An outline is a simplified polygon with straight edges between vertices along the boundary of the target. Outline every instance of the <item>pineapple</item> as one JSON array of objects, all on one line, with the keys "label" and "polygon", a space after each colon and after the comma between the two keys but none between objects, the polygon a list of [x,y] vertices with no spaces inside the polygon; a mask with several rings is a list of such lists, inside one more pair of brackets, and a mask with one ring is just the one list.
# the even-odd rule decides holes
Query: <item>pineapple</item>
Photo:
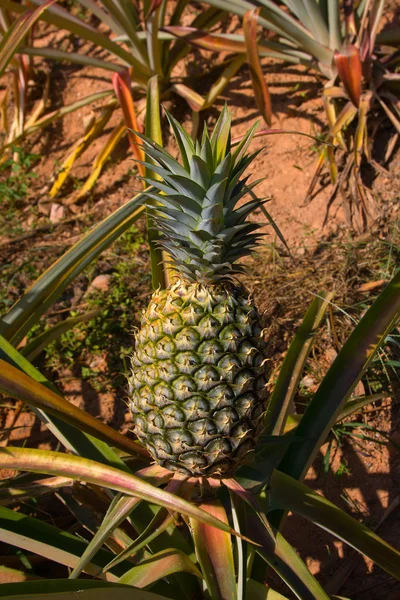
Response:
[{"label": "pineapple", "polygon": [[213,477],[230,476],[248,457],[261,433],[266,401],[265,345],[260,316],[249,293],[237,280],[236,276],[245,270],[236,262],[242,257],[252,253],[261,236],[259,224],[247,222],[247,216],[262,205],[262,201],[255,198],[239,205],[239,200],[258,182],[248,185],[242,175],[257,153],[245,155],[255,131],[255,125],[235,148],[231,147],[230,135],[231,115],[225,107],[211,136],[205,127],[201,142],[194,143],[188,134],[171,116],[167,115],[180,150],[182,165],[159,145],[141,135],[145,152],[152,164],[147,164],[161,179],[146,179],[156,192],[147,192],[153,207],[155,224],[161,234],[160,245],[169,258],[173,276],[170,287],[155,291],[141,321],[141,329],[137,332],[130,379],[129,401],[136,435],[157,462],[166,468],[196,477]]}]

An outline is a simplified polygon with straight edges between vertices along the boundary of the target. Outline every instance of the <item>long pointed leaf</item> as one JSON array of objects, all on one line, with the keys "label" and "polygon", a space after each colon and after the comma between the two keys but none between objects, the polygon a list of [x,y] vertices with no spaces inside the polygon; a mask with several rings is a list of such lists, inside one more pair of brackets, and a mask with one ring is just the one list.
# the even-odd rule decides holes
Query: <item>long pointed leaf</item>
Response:
[{"label": "long pointed leaf", "polygon": [[[108,444],[93,437],[65,422],[57,417],[52,417],[41,410],[35,409],[36,414],[45,424],[48,429],[55,435],[59,442],[65,446],[71,452],[130,471],[127,466]],[[30,376],[34,380],[42,384],[58,395],[58,390],[25,358],[8,342],[0,335],[0,358],[5,359],[7,363],[19,369],[24,373]]]},{"label": "long pointed leaf", "polygon": [[282,366],[272,395],[269,402],[266,416],[265,431],[266,434],[279,435],[283,433],[288,412],[290,405],[297,390],[298,384],[313,343],[316,332],[325,314],[333,295],[327,293],[325,296],[315,298],[311,304],[307,312],[301,325],[295,335],[291,343]]},{"label": "long pointed leaf", "polygon": [[141,588],[150,585],[156,581],[172,574],[184,571],[201,578],[201,574],[194,564],[183,552],[172,549],[167,549],[156,554],[150,558],[143,561],[139,564],[131,569],[120,578],[119,582],[123,584],[129,584]]},{"label": "long pointed leaf", "polygon": [[[191,519],[192,533],[195,545],[197,557],[202,569],[211,598],[225,600],[236,600],[237,596],[233,555],[232,541],[230,535],[204,523]],[[217,501],[199,504],[202,509],[220,520],[228,523],[227,514],[222,504]]]},{"label": "long pointed leaf", "polygon": [[[151,216],[150,210],[146,209],[147,225],[147,231],[149,246],[153,289],[164,289],[167,284],[167,280],[164,261],[162,252],[158,246],[160,235]],[[159,77],[156,75],[149,79],[147,92],[146,113],[146,136],[162,147],[162,138],[160,110]],[[146,178],[161,179],[151,168],[145,168],[145,174]],[[148,156],[149,163],[154,161]]]},{"label": "long pointed leaf", "polygon": [[11,447],[0,448],[0,467],[52,475],[64,475],[75,479],[102,486],[130,495],[181,513],[234,535],[240,535],[229,526],[178,496],[159,489],[133,475],[97,462],[79,457],[51,451]]},{"label": "long pointed leaf", "polygon": [[[132,600],[133,591],[131,586],[122,584],[87,580],[73,581],[62,579],[8,584],[2,584],[0,587],[0,598],[15,598],[15,600],[44,600],[47,598],[57,600],[95,600]],[[168,600],[167,597],[147,591],[136,589],[134,593],[135,600]]]},{"label": "long pointed leaf", "polygon": [[388,334],[398,321],[400,314],[400,271],[382,292],[360,321],[339,353],[309,405],[296,431],[296,435],[303,438],[300,443],[289,447],[279,467],[280,470],[297,479],[305,476],[308,468],[317,454],[319,449],[351,394],[363,375]]},{"label": "long pointed leaf", "polygon": [[46,0],[42,5],[35,9],[27,11],[16,20],[13,25],[3,37],[0,42],[0,77],[2,76],[7,66],[32,27],[42,15],[44,11],[58,0]]},{"label": "long pointed leaf", "polygon": [[262,69],[257,46],[257,20],[260,10],[259,8],[246,12],[243,21],[243,28],[245,36],[247,55],[256,103],[259,110],[264,119],[269,126],[271,125],[272,115],[271,99],[269,91]]},{"label": "long pointed leaf", "polygon": [[64,420],[75,427],[84,431],[133,455],[148,456],[147,452],[143,447],[127,438],[118,432],[69,402],[62,397],[0,358],[0,391],[4,394],[23,401],[28,404]]},{"label": "long pointed leaf", "polygon": [[360,523],[323,497],[309,489],[308,487],[285,474],[275,470],[271,476],[268,491],[269,498],[273,506],[297,513],[331,533],[371,559],[395,578],[400,580],[400,552],[384,541],[371,530]]}]

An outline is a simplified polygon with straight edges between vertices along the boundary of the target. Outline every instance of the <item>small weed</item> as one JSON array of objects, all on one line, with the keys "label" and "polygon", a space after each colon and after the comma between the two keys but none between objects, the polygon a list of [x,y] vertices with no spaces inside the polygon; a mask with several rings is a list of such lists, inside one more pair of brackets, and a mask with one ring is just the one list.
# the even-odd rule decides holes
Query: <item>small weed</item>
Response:
[{"label": "small weed", "polygon": [[137,229],[131,228],[89,273],[84,286],[106,267],[110,277],[108,290],[104,293],[98,290],[88,291],[85,295],[85,312],[98,308],[102,310],[100,316],[77,326],[63,334],[60,338],[49,345],[45,352],[45,363],[47,368],[58,372],[64,367],[79,371],[79,376],[98,392],[120,388],[125,385],[125,375],[129,369],[129,357],[132,353],[133,329],[138,325],[137,318],[140,309],[147,301],[150,291],[150,278],[146,255],[142,261],[141,254],[141,247],[144,243],[144,239]]},{"label": "small weed", "polygon": [[25,152],[22,148],[17,147],[13,147],[13,157],[16,153],[19,160],[10,159],[4,162],[0,167],[0,204],[1,212],[0,223],[4,232],[7,227],[7,233],[19,233],[22,231],[20,218],[18,218],[17,211],[23,202],[29,194],[30,184],[37,176],[31,169],[40,157],[39,155]]}]

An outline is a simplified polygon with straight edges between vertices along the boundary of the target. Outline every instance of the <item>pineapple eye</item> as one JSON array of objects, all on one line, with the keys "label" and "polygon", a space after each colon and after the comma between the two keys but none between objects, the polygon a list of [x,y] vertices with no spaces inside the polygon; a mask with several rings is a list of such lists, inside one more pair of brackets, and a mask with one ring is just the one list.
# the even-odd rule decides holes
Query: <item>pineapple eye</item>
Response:
[{"label": "pineapple eye", "polygon": [[215,425],[211,419],[206,418],[200,419],[196,421],[189,424],[188,428],[195,436],[197,441],[199,437],[203,437],[211,435],[215,435],[217,432]]},{"label": "pineapple eye", "polygon": [[203,339],[208,339],[216,337],[218,335],[218,331],[221,325],[219,321],[215,317],[211,315],[207,315],[201,319],[198,325],[198,329]]},{"label": "pineapple eye", "polygon": [[163,418],[158,412],[153,410],[147,414],[148,426],[148,433],[152,434],[157,432],[161,429],[162,430],[165,426],[165,422]]},{"label": "pineapple eye", "polygon": [[232,408],[226,407],[213,413],[213,419],[219,433],[230,434],[231,428],[233,423],[239,420],[237,412]]},{"label": "pineapple eye", "polygon": [[210,365],[206,365],[197,370],[194,375],[198,386],[199,390],[206,391],[213,387],[214,383],[220,380],[220,376],[217,370]]},{"label": "pineapple eye", "polygon": [[202,359],[203,362],[210,364],[216,364],[220,358],[221,354],[223,354],[223,347],[218,341],[214,340],[209,340],[211,341],[206,341],[201,344],[197,350]]},{"label": "pineapple eye", "polygon": [[179,371],[177,367],[169,360],[159,361],[158,365],[159,379],[167,382],[171,382],[178,374],[179,376]]},{"label": "pineapple eye", "polygon": [[174,395],[172,390],[165,382],[160,382],[153,388],[155,397],[157,402],[157,405],[162,406],[169,404],[174,400]]},{"label": "pineapple eye", "polygon": [[234,369],[239,369],[241,366],[239,359],[233,354],[226,354],[218,363],[218,367],[225,370],[230,371]]},{"label": "pineapple eye", "polygon": [[172,429],[167,432],[168,439],[172,445],[176,447],[176,452],[178,453],[183,449],[190,448],[193,444],[193,437],[188,431],[181,429],[175,428],[177,429]]},{"label": "pineapple eye", "polygon": [[182,321],[181,317],[177,314],[173,314],[172,316],[167,317],[162,320],[162,328],[164,333],[166,334],[173,335],[177,333],[182,327]]},{"label": "pineapple eye", "polygon": [[255,403],[255,397],[251,393],[247,393],[238,397],[235,402],[235,407],[237,411],[240,418],[249,418],[251,415],[251,411],[252,407]]},{"label": "pineapple eye", "polygon": [[151,441],[152,439],[152,444],[155,450],[155,455],[160,455],[161,453],[165,455],[163,458],[170,457],[173,453],[172,447],[168,441],[161,435],[157,434],[157,435],[152,436]]},{"label": "pineapple eye", "polygon": [[171,338],[166,336],[160,340],[157,344],[157,348],[156,353],[157,359],[166,359],[171,357],[175,352],[175,345]]},{"label": "pineapple eye", "polygon": [[218,438],[208,443],[205,447],[205,453],[209,458],[209,462],[213,462],[224,458],[229,455],[232,451],[231,445],[227,439],[223,438]]},{"label": "pineapple eye", "polygon": [[200,340],[200,334],[192,328],[187,327],[183,329],[178,333],[175,338],[175,343],[177,351],[191,350],[195,349],[197,345]]},{"label": "pineapple eye", "polygon": [[193,352],[183,352],[177,353],[174,360],[181,372],[188,374],[192,374],[193,372],[200,363],[199,357]]},{"label": "pineapple eye", "polygon": [[184,400],[194,392],[196,391],[196,387],[195,383],[191,377],[185,376],[181,376],[173,381],[172,385],[175,391],[176,400],[180,401]]},{"label": "pineapple eye", "polygon": [[164,418],[165,426],[168,429],[180,426],[185,420],[185,415],[184,411],[175,404],[171,404],[163,409],[162,412]]},{"label": "pineapple eye", "polygon": [[210,408],[209,404],[206,399],[201,396],[190,396],[192,397],[181,404],[182,408],[185,412],[187,421],[195,420],[208,415]]},{"label": "pineapple eye", "polygon": [[[207,462],[206,458],[199,453],[194,451],[184,452],[186,453],[181,454],[180,459],[185,466],[192,472],[203,467],[207,466]],[[202,472],[197,473],[200,475]]]}]

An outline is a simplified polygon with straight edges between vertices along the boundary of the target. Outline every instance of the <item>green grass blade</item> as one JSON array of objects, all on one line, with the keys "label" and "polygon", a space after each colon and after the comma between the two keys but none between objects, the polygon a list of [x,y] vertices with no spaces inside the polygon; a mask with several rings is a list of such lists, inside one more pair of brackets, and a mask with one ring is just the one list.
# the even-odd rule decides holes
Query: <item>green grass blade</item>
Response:
[{"label": "green grass blade", "polygon": [[133,592],[132,586],[101,581],[94,581],[86,580],[74,581],[59,579],[61,580],[52,580],[5,584],[0,585],[0,598],[12,598],[16,600],[77,600],[78,596],[80,600],[117,600],[132,600],[133,596],[135,600],[168,600],[168,598],[155,593],[137,589]]},{"label": "green grass blade", "polygon": [[41,275],[31,287],[0,321],[0,333],[15,346],[26,335],[33,325],[37,323],[46,310],[56,301],[67,287],[83,270],[87,266],[107,248],[139,218],[144,211],[145,195],[139,194],[125,204],[84,235],[82,239],[78,242],[63,255],[46,271]]},{"label": "green grass blade", "polygon": [[0,451],[0,467],[52,475],[64,475],[80,481],[84,481],[139,498],[193,518],[234,535],[240,535],[228,525],[180,497],[159,489],[152,485],[133,475],[112,467],[76,456],[56,452],[26,448],[2,447]]},{"label": "green grass blade", "polygon": [[308,357],[312,347],[316,333],[324,317],[326,311],[334,294],[329,293],[320,297],[316,297],[312,302],[302,322],[291,343],[283,363],[268,406],[265,424],[265,433],[272,435],[279,435],[283,433],[288,413],[295,394]]},{"label": "green grass blade", "polygon": [[268,489],[269,499],[273,507],[289,510],[302,516],[326,530],[368,557],[394,577],[400,580],[400,552],[391,546],[370,530],[323,497],[315,493],[306,486],[285,474],[275,470],[271,477]]},{"label": "green grass blade", "polygon": [[300,443],[289,447],[279,467],[280,470],[297,479],[304,477],[309,467],[317,454],[319,449],[351,394],[388,334],[395,325],[400,315],[400,271],[386,287],[365,314],[348,339],[327,373],[307,409],[296,431],[296,436],[304,438]]}]

